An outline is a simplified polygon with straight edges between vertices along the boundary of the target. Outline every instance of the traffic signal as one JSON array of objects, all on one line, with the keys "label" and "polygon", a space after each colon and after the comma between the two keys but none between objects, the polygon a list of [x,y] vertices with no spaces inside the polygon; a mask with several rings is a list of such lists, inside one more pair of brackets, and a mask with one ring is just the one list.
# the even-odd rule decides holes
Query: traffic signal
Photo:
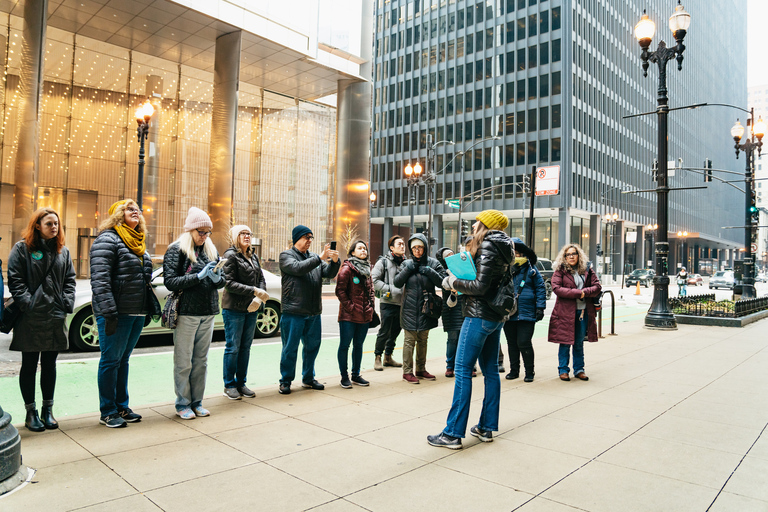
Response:
[{"label": "traffic signal", "polygon": [[658,181],[658,160],[654,158],[652,168],[653,181]]},{"label": "traffic signal", "polygon": [[596,255],[598,256],[602,256],[603,254],[602,247],[601,249],[601,244],[598,243],[596,246]]},{"label": "traffic signal", "polygon": [[525,194],[530,193],[530,178],[528,175],[524,175],[523,178],[523,190]]},{"label": "traffic signal", "polygon": [[707,182],[712,182],[712,162],[708,157],[704,162],[704,170],[705,168],[704,177],[704,181]]},{"label": "traffic signal", "polygon": [[461,222],[460,234],[462,243],[469,236],[470,228],[470,224],[469,220],[463,219]]},{"label": "traffic signal", "polygon": [[751,217],[752,223],[756,223],[759,222],[759,211],[755,203],[755,199],[753,195],[752,199],[752,203],[750,207],[749,208],[749,212]]}]

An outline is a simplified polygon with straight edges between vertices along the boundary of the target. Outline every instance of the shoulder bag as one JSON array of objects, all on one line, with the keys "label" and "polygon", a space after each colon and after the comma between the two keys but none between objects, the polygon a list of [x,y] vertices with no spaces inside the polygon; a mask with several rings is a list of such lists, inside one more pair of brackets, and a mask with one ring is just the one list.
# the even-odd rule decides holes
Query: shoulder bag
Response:
[{"label": "shoulder bag", "polygon": [[[161,313],[161,326],[170,329],[176,329],[178,322],[180,300],[182,293],[181,289],[170,293],[167,297]],[[183,269],[186,256],[179,248],[180,256],[181,266]]]}]

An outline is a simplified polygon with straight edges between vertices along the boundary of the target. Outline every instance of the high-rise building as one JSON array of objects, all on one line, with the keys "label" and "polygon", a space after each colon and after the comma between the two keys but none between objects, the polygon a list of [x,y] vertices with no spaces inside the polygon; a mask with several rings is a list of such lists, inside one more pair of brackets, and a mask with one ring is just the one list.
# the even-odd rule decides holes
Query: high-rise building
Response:
[{"label": "high-rise building", "polygon": [[[138,147],[134,109],[147,99],[156,107],[146,145],[143,198],[150,252],[159,256],[180,233],[190,205],[207,210],[214,221],[213,239],[222,254],[227,245],[225,234],[231,224],[248,224],[254,230],[266,267],[273,268],[280,252],[289,245],[292,226],[305,223],[324,241],[334,236],[337,201],[348,207],[343,212],[367,232],[370,102],[371,5],[357,0],[303,0],[299,10],[294,2],[235,0],[143,0],[139,2],[107,0],[27,0],[23,2],[0,2],[0,60],[4,65],[0,95],[0,112],[4,120],[0,142],[1,181],[0,188],[0,255],[6,255],[35,208],[49,206],[58,209],[79,276],[88,276],[88,247],[112,202],[127,197],[137,199]],[[349,193],[349,182],[367,185],[356,195]],[[344,11],[345,23],[339,23],[337,9]],[[365,211],[362,221],[353,211]],[[364,138],[362,145],[349,132]]]},{"label": "high-rise building", "polygon": [[[624,266],[645,267],[651,259],[651,235],[644,227],[656,222],[656,199],[653,164],[658,148],[656,109],[659,69],[653,63],[644,78],[639,46],[632,31],[645,9],[657,27],[651,51],[663,40],[670,46],[676,44],[666,24],[675,6],[663,0],[613,2],[602,0],[375,0],[372,186],[378,197],[372,207],[373,248],[378,250],[391,233],[409,231],[409,191],[403,168],[417,162],[435,172],[433,236],[439,245],[457,246],[459,212],[445,201],[462,197],[464,220],[487,208],[502,210],[510,219],[509,233],[525,239],[541,257],[553,258],[567,241],[582,244],[603,273],[620,273]],[[670,170],[670,188],[706,187],[669,193],[670,270],[684,264],[704,274],[736,257],[743,244],[743,232],[728,227],[743,224],[743,195],[727,183],[703,181],[704,159],[711,159],[714,169],[739,170],[729,133],[737,112],[722,106],[675,110],[669,114],[669,159],[682,169]],[[746,100],[746,0],[729,0],[716,6],[700,2],[686,7],[691,16],[681,71],[672,60],[666,67],[670,108],[710,102],[745,106]],[[524,180],[539,168],[553,168],[545,175],[559,177],[558,194],[535,197],[532,241],[525,238],[530,202]],[[415,186],[415,230],[425,229],[431,206],[424,183]],[[427,151],[434,145],[434,160],[427,163]],[[604,222],[605,214],[617,214],[616,221]],[[599,243],[606,257],[596,256]],[[729,174],[714,174],[728,181]]]},{"label": "high-rise building", "polygon": [[[768,153],[768,138],[766,138],[764,149],[760,155],[755,154],[755,194],[756,204],[760,210],[757,247],[756,259],[758,266],[768,270],[768,157],[764,156]],[[748,92],[749,98],[748,103],[750,107],[754,108],[754,113],[756,118],[768,119],[768,84],[749,87]]]}]

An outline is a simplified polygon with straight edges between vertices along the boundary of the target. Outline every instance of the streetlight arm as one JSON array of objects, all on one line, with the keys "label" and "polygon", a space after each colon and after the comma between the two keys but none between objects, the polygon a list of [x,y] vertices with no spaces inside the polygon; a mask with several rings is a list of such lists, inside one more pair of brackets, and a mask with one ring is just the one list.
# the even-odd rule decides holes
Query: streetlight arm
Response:
[{"label": "streetlight arm", "polygon": [[487,137],[478,141],[477,141],[468,148],[462,151],[457,152],[451,160],[439,171],[434,174],[439,175],[446,169],[450,166],[457,157],[465,155],[469,151],[476,146],[486,141],[491,140],[499,140],[502,138],[498,136],[491,137]]}]

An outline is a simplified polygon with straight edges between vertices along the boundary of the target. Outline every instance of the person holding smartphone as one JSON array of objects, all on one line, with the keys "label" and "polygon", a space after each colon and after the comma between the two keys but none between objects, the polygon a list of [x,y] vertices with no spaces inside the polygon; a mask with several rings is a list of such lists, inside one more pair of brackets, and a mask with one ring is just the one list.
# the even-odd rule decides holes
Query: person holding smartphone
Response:
[{"label": "person holding smartphone", "polygon": [[281,253],[279,259],[281,274],[281,300],[282,304],[281,327],[282,350],[280,365],[281,378],[278,390],[280,394],[291,394],[291,383],[295,376],[299,342],[303,343],[302,387],[321,391],[325,387],[314,378],[314,362],[319,351],[321,340],[322,278],[333,279],[338,272],[340,265],[338,252],[332,248],[330,243],[326,243],[321,254],[309,252],[314,236],[310,228],[298,224],[292,231],[292,248]]}]

